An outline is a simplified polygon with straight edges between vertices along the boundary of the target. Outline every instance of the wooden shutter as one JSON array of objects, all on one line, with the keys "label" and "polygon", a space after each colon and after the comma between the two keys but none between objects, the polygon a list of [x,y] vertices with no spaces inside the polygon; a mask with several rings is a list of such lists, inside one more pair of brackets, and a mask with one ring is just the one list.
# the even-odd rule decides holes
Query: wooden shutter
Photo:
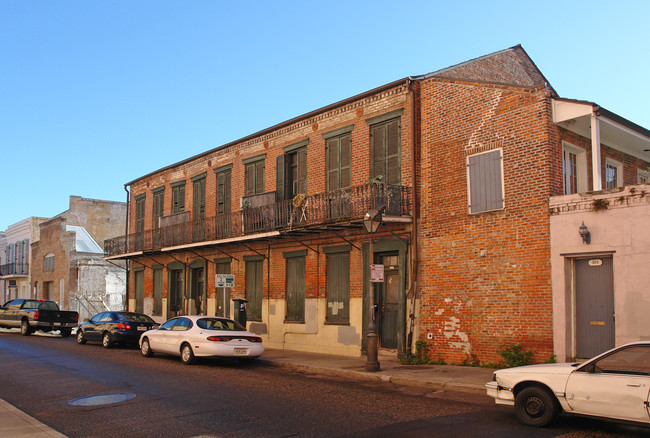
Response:
[{"label": "wooden shutter", "polygon": [[287,197],[285,179],[286,181],[286,164],[287,158],[286,154],[282,154],[276,158],[276,185],[277,199],[280,201],[285,200]]},{"label": "wooden shutter", "polygon": [[261,321],[262,311],[262,287],[263,265],[263,261],[246,261],[246,298],[248,302],[247,305],[247,316],[249,320]]},{"label": "wooden shutter", "polygon": [[305,301],[305,257],[292,257],[286,259],[287,266],[286,267],[286,288],[286,320],[299,322],[304,321]]},{"label": "wooden shutter", "polygon": [[153,194],[154,207],[153,205],[153,228],[159,228],[160,224],[159,218],[163,216],[164,198],[164,190],[161,190]]},{"label": "wooden shutter", "polygon": [[351,137],[349,134],[343,136],[339,138],[339,151],[340,156],[339,161],[340,171],[339,186],[338,188],[348,187],[352,184],[351,177]]},{"label": "wooden shutter", "polygon": [[487,153],[470,156],[468,160],[468,166],[470,190],[470,212],[475,213],[494,210],[503,208],[502,162],[501,150],[495,150]]},{"label": "wooden shutter", "polygon": [[172,201],[173,205],[172,213],[179,213],[185,211],[185,185],[184,184],[173,187],[172,192]]},{"label": "wooden shutter", "polygon": [[340,187],[339,182],[339,173],[338,150],[338,138],[327,139],[326,145],[327,153],[327,190],[330,191],[334,190]]},{"label": "wooden shutter", "polygon": [[248,163],[245,168],[245,194],[250,195],[255,194],[255,163]]},{"label": "wooden shutter", "polygon": [[371,177],[377,177],[381,176],[386,177],[385,172],[385,135],[384,124],[371,126],[371,150],[372,154],[371,171]]},{"label": "wooden shutter", "polygon": [[391,121],[386,122],[386,172],[384,180],[385,183],[390,184],[399,185],[401,177],[400,173],[400,152],[401,148],[400,127],[400,119],[396,119]]},{"label": "wooden shutter", "polygon": [[193,220],[199,220],[205,218],[205,178],[202,178],[193,182]]},{"label": "wooden shutter", "polygon": [[327,254],[327,293],[327,321],[337,323],[345,323],[349,322],[349,290],[350,286],[349,282],[350,274],[350,257],[349,252]]},{"label": "wooden shutter", "polygon": [[219,172],[217,175],[217,214],[226,214],[230,213],[231,209],[231,173],[228,169],[228,171]]},{"label": "wooden shutter", "polygon": [[264,161],[259,161],[255,163],[256,171],[256,184],[255,189],[257,194],[262,193],[263,193],[265,188],[264,183]]},{"label": "wooden shutter", "polygon": [[153,270],[153,293],[154,297],[153,310],[153,314],[158,316],[162,315],[162,302],[163,274],[163,270],[157,268]]},{"label": "wooden shutter", "polygon": [[301,148],[296,152],[297,164],[297,190],[295,194],[299,193],[306,194],[307,172],[307,155],[306,148]]},{"label": "wooden shutter", "polygon": [[144,229],[144,222],[145,200],[145,196],[136,199],[136,232],[142,232]]}]

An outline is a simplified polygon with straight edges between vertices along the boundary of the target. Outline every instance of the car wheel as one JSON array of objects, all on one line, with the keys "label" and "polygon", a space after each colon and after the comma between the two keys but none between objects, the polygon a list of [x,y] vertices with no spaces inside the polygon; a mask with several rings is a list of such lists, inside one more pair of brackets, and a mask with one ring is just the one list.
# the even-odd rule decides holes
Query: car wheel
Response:
[{"label": "car wheel", "polygon": [[193,364],[195,360],[195,357],[193,353],[192,349],[190,345],[186,343],[181,348],[181,359],[184,364],[189,365]]},{"label": "car wheel", "polygon": [[61,329],[60,332],[61,337],[69,337],[71,334],[71,329]]},{"label": "car wheel", "polygon": [[140,349],[142,356],[146,357],[150,357],[154,354],[150,346],[148,338],[144,338],[141,343],[141,347]]},{"label": "car wheel", "polygon": [[81,329],[78,329],[76,337],[76,340],[78,344],[85,344],[86,342],[83,332]]},{"label": "car wheel", "polygon": [[554,397],[547,389],[536,386],[532,386],[522,390],[515,398],[515,413],[518,420],[524,424],[537,427],[543,427],[550,423],[554,418],[558,411],[558,406]]},{"label": "car wheel", "polygon": [[112,344],[109,333],[105,332],[107,333],[104,333],[102,339],[102,343],[103,347],[108,349],[109,348],[113,345]]},{"label": "car wheel", "polygon": [[32,331],[28,321],[27,320],[23,320],[21,323],[21,335],[25,336],[29,336],[30,335]]}]

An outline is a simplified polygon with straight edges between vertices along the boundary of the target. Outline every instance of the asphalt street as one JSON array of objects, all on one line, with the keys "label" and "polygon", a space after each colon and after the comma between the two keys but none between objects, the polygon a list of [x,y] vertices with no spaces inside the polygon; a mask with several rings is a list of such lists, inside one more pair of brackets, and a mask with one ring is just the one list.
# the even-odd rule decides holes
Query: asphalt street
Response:
[{"label": "asphalt street", "polygon": [[[633,428],[600,421],[563,418],[550,428],[533,429],[519,425],[510,410],[497,407],[487,396],[358,379],[269,366],[263,362],[242,363],[228,360],[204,360],[194,366],[183,366],[178,358],[157,356],[144,359],[135,348],[105,349],[99,345],[77,345],[74,340],[43,336],[22,337],[16,333],[0,333],[0,372],[3,377],[0,397],[41,422],[69,437],[159,437],[220,436],[224,437],[347,436],[420,436],[443,437],[463,436],[484,437],[502,435],[511,437],[600,436],[647,436],[647,429]],[[89,405],[74,405],[69,403],[83,396],[129,394],[133,397],[116,403]]]}]

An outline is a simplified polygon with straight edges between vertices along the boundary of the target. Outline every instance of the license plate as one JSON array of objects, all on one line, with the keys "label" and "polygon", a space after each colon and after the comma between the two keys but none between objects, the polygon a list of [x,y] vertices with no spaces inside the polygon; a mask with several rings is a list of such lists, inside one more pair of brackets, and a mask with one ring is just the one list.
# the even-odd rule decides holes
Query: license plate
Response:
[{"label": "license plate", "polygon": [[147,327],[145,326],[138,326],[137,329],[139,331],[147,331]]},{"label": "license plate", "polygon": [[234,350],[234,354],[237,355],[245,355],[248,353],[248,349],[246,348],[235,348]]},{"label": "license plate", "polygon": [[62,324],[59,322],[54,322],[53,325],[55,326],[59,326]]}]

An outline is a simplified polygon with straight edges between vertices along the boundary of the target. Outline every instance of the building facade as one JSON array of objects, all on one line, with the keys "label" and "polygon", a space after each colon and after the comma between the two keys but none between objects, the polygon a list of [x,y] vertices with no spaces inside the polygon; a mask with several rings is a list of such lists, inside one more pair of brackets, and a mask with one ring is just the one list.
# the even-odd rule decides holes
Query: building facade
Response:
[{"label": "building facade", "polygon": [[9,226],[5,232],[2,262],[0,266],[0,278],[2,281],[2,303],[15,298],[32,298],[33,296],[30,287],[30,276],[31,254],[30,248],[31,242],[39,239],[39,224],[47,220],[46,218],[30,217]]},{"label": "building facade", "polygon": [[[413,350],[416,341],[428,342],[431,355],[452,362],[496,362],[498,346],[522,342],[540,361],[563,351],[557,342],[554,308],[560,305],[553,277],[550,199],[559,196],[613,185],[637,184],[630,179],[649,167],[648,131],[593,104],[560,98],[520,45],[426,75],[406,78],[304,115],[152,173],[126,184],[129,190],[128,233],[105,243],[106,259],[129,262],[128,293],[129,307],[163,319],[178,314],[233,315],[233,299],[247,299],[248,328],[262,335],[267,346],[356,356],[365,351],[369,320],[374,316],[381,349],[401,353]],[[380,212],[380,227],[371,234],[364,227],[364,217]],[[221,287],[224,274],[234,275],[234,287]]]},{"label": "building facade", "polygon": [[126,268],[123,263],[106,262],[103,258],[103,242],[107,239],[123,234],[125,230],[126,218],[126,204],[121,202],[83,198],[76,196],[70,196],[68,209],[50,220],[41,222],[39,226],[39,239],[31,244],[32,263],[30,280],[34,298],[56,300],[62,308],[79,312],[81,320],[104,310],[123,310],[126,305]]}]

